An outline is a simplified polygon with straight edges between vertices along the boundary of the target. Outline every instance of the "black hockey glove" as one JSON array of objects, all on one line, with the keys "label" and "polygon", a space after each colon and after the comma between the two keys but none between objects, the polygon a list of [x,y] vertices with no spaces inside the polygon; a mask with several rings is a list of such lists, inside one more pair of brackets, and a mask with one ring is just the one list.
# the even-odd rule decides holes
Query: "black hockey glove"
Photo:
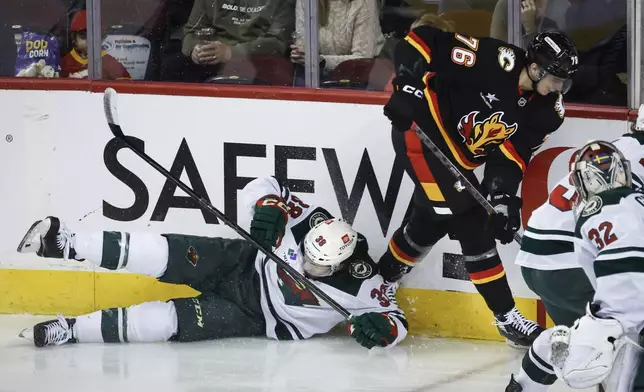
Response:
[{"label": "black hockey glove", "polygon": [[496,238],[503,244],[507,244],[513,241],[513,235],[520,228],[521,222],[521,217],[520,212],[522,205],[522,200],[520,197],[514,196],[504,193],[500,193],[491,195],[490,202],[497,212],[497,213],[490,217]]},{"label": "black hockey glove", "polygon": [[393,126],[399,131],[404,132],[410,129],[415,117],[421,113],[426,113],[428,110],[428,105],[423,92],[425,87],[422,81],[416,80],[408,76],[396,76],[392,82],[394,90],[388,102],[384,107],[384,113],[390,120]]},{"label": "black hockey glove", "polygon": [[358,316],[354,316],[349,323],[349,332],[354,339],[365,348],[370,349],[375,346],[386,347],[394,342],[398,335],[398,328],[396,322],[391,318],[384,314],[375,312],[370,312]]},{"label": "black hockey glove", "polygon": [[279,246],[282,238],[284,234],[288,217],[288,208],[282,199],[276,196],[268,195],[258,200],[255,207],[255,210],[250,227],[250,235],[257,241],[268,249]]}]

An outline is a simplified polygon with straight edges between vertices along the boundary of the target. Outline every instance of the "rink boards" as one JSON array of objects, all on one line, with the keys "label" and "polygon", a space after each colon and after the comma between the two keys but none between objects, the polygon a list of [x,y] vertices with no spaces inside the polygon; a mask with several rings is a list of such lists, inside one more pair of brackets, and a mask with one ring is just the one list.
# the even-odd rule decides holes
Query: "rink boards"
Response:
[{"label": "rink boards", "polygon": [[[36,91],[0,90],[3,132],[0,142],[0,162],[3,168],[0,237],[0,313],[77,314],[105,307],[122,306],[146,300],[195,295],[189,287],[162,285],[149,278],[94,269],[83,263],[46,261],[14,251],[25,232],[34,221],[48,215],[60,216],[72,230],[103,230],[171,232],[213,236],[234,236],[233,232],[202,211],[183,194],[165,183],[164,178],[112,138],[103,116],[102,94],[83,91]],[[146,152],[239,223],[248,225],[248,218],[238,209],[237,192],[252,178],[271,174],[285,179],[304,202],[323,204],[329,211],[348,220],[368,238],[374,260],[385,250],[388,237],[399,225],[412,194],[413,184],[394,159],[388,120],[382,115],[382,105],[158,95],[120,94],[120,120],[126,134],[136,137]],[[459,244],[444,237],[414,272],[406,277],[398,299],[409,316],[413,332],[477,338],[497,338],[489,311],[462,270]],[[520,193],[524,200],[524,219],[546,199],[547,191],[565,172],[571,149],[593,138],[614,139],[627,131],[627,121],[568,117],[560,130],[548,139],[532,161]],[[518,305],[527,317],[537,318],[537,303],[513,263],[518,245],[498,246]]]}]

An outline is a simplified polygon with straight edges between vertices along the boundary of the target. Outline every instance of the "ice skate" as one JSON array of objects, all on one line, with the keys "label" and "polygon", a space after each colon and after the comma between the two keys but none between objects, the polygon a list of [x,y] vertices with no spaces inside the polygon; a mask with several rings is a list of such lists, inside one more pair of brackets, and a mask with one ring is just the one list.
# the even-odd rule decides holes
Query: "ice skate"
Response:
[{"label": "ice skate", "polygon": [[505,392],[522,392],[523,390],[522,386],[515,380],[513,375],[511,375],[511,378],[509,383],[505,390]]},{"label": "ice skate", "polygon": [[43,220],[37,221],[32,225],[18,246],[17,251],[21,253],[35,253],[39,256],[49,258],[70,259],[74,259],[75,253],[72,246],[73,234],[70,233],[62,222],[56,217],[49,216]]},{"label": "ice skate", "polygon": [[37,324],[32,328],[28,328],[22,331],[19,336],[33,341],[36,347],[40,347],[56,345],[60,345],[77,342],[73,335],[73,326],[75,323],[75,319],[66,319],[61,315],[59,313],[57,319],[47,321]]},{"label": "ice skate", "polygon": [[515,308],[514,308],[505,314],[496,314],[495,317],[496,321],[494,323],[502,336],[505,337],[508,345],[514,348],[525,349],[529,348],[536,339],[544,330],[536,323],[527,319]]}]

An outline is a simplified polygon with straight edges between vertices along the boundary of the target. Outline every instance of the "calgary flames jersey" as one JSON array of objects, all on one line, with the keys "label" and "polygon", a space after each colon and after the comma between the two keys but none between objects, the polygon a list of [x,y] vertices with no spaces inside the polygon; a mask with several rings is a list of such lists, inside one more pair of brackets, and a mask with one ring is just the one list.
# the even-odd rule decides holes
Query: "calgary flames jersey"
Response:
[{"label": "calgary flames jersey", "polygon": [[[344,320],[343,316],[292,277],[289,273],[259,251],[254,265],[260,277],[261,304],[266,322],[266,332],[268,337],[280,340],[295,340],[306,339],[314,335],[326,333]],[[345,261],[346,267],[327,277],[309,280],[355,316],[370,312],[377,312],[387,315],[391,323],[395,326],[396,338],[392,345],[397,344],[405,338],[407,333],[407,322],[403,313],[397,305],[394,286],[385,284],[376,264],[368,254],[368,245],[366,239],[359,233],[357,246],[350,258]],[[321,207],[305,203],[271,177],[254,179],[242,190],[242,197],[244,206],[250,214],[254,213],[254,206],[259,199],[267,195],[275,195],[281,197],[289,208],[289,216],[285,233],[278,247],[273,249],[274,253],[300,273],[304,274],[302,252],[301,248],[304,237],[315,225],[333,217],[328,211]]]},{"label": "calgary flames jersey", "polygon": [[[429,26],[421,26],[411,31],[397,47],[395,57],[397,74],[406,73],[416,79],[422,79],[428,110],[416,113],[414,120],[432,139],[441,141],[437,145],[447,146],[445,153],[465,170],[472,170],[486,162],[486,179],[491,172],[497,187],[501,186],[504,192],[515,194],[532,153],[542,145],[547,135],[558,129],[563,122],[565,109],[562,96],[558,93],[542,96],[534,91],[522,91],[518,86],[520,73],[525,66],[525,52],[520,48],[492,38],[476,38],[456,33],[448,33]],[[432,126],[423,127],[430,120]]]}]

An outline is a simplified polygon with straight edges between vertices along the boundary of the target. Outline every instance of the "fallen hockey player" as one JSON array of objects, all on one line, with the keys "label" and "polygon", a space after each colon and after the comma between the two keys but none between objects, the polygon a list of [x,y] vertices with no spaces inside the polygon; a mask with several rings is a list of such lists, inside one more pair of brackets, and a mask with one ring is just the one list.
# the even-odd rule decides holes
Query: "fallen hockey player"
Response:
[{"label": "fallen hockey player", "polygon": [[[48,217],[33,224],[19,246],[18,251],[48,258],[60,258],[90,263],[111,270],[124,270],[156,278],[161,282],[187,285],[201,292],[197,297],[143,303],[125,308],[106,309],[73,318],[58,317],[22,331],[21,336],[32,339],[37,347],[75,343],[105,342],[111,343],[179,341],[184,342],[233,337],[265,336],[280,340],[301,340],[327,332],[346,319],[245,240],[172,234],[131,233],[110,231],[94,232],[70,232],[57,217]],[[334,218],[322,207],[306,204],[271,177],[253,180],[242,190],[242,202],[252,216],[250,234],[254,239],[288,263],[350,312],[349,333],[365,348],[393,346],[403,340],[407,333],[407,322],[395,299],[395,285],[386,285],[369,255],[367,240],[342,219]]]}]

